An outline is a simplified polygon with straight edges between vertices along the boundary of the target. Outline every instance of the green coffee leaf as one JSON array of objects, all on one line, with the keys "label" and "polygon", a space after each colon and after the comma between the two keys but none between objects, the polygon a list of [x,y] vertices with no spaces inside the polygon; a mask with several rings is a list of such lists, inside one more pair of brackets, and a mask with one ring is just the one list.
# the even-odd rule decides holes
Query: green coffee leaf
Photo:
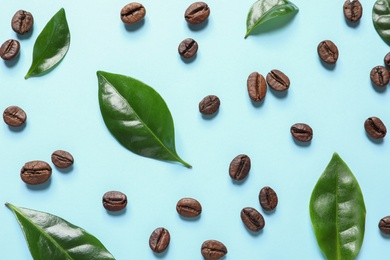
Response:
[{"label": "green coffee leaf", "polygon": [[46,25],[42,31],[37,38],[33,50],[33,57],[32,64],[30,68],[25,77],[26,79],[32,76],[38,76],[43,74],[49,71],[55,67],[65,56],[69,48],[70,42],[70,32],[66,18],[65,11],[62,7],[51,19]]},{"label": "green coffee leaf", "polygon": [[98,239],[83,229],[74,225],[59,217],[50,214],[25,208],[18,207],[6,202],[6,206],[12,210],[23,232],[31,254],[34,260],[52,259],[59,260],[92,260],[116,260]]},{"label": "green coffee leaf", "polygon": [[247,18],[246,26],[247,30],[245,37],[246,39],[250,33],[256,28],[260,26],[266,22],[280,17],[289,14],[293,14],[298,12],[299,8],[291,2],[287,0],[259,0],[253,4],[250,9]]},{"label": "green coffee leaf", "polygon": [[99,100],[100,108],[105,124],[114,137],[125,147],[136,154],[146,157],[162,160],[179,162],[190,169],[192,167],[180,158],[176,152],[174,134],[174,126],[171,114],[163,98],[151,87],[131,77],[99,71],[97,73],[99,88]]},{"label": "green coffee leaf", "polygon": [[390,0],[377,0],[374,5],[373,7],[372,14],[372,18],[374,26],[375,29],[380,36],[386,43],[390,45]]},{"label": "green coffee leaf", "polygon": [[361,189],[356,179],[344,161],[335,153],[322,175],[320,177],[312,193],[310,201],[310,215],[312,224],[317,240],[319,246],[328,259],[337,260],[353,260],[358,254],[362,245],[364,236],[366,209]]}]

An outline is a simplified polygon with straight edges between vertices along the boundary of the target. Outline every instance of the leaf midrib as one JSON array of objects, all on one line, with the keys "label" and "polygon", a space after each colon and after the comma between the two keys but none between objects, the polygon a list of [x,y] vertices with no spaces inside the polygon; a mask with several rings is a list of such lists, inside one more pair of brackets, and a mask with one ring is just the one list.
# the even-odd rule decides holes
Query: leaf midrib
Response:
[{"label": "leaf midrib", "polygon": [[[60,246],[51,236],[40,227],[28,218],[23,215],[17,208],[10,204],[8,204],[12,209],[15,212],[13,213],[18,213],[22,218],[26,220],[42,234],[53,244],[66,256],[71,260],[75,260],[67,253],[67,251]],[[22,226],[21,221],[20,223],[19,218],[17,218],[20,225]],[[27,233],[23,232],[26,238],[27,240],[26,234]]]}]

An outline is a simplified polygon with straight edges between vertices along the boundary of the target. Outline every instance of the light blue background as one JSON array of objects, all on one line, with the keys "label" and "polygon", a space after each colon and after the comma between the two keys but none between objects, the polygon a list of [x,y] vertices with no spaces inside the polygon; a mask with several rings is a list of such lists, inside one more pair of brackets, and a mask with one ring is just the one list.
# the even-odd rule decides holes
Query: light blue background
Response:
[{"label": "light blue background", "polygon": [[[228,247],[227,259],[324,259],[315,239],[309,216],[309,199],[314,185],[334,153],[338,152],[352,170],[360,184],[365,200],[367,211],[365,239],[358,259],[390,259],[390,239],[381,235],[377,226],[380,219],[390,214],[389,193],[390,145],[387,137],[380,143],[373,142],[366,136],[363,125],[367,117],[377,116],[390,127],[390,92],[386,87],[380,90],[371,85],[369,74],[374,65],[383,65],[383,58],[390,49],[377,34],[372,24],[371,12],[374,1],[362,1],[364,14],[358,26],[349,26],[344,19],[342,8],[344,1],[318,1],[294,0],[300,11],[290,22],[275,30],[265,30],[244,40],[247,13],[254,0],[230,1],[208,0],[211,11],[207,24],[198,30],[189,27],[183,17],[185,10],[193,1],[165,1],[143,0],[147,13],[141,26],[126,28],[119,18],[119,12],[128,1],[40,1],[3,0],[0,9],[0,42],[13,38],[20,39],[21,53],[16,62],[0,62],[0,111],[11,105],[18,105],[26,111],[29,120],[21,131],[15,131],[0,123],[0,144],[1,164],[0,201],[55,214],[85,229],[97,237],[117,259],[202,259],[200,248],[204,240],[217,239]],[[181,157],[193,165],[192,170],[175,163],[167,163],[138,156],[123,148],[112,136],[103,123],[98,104],[96,70],[102,70],[134,77],[153,87],[166,101],[174,118],[177,150]],[[59,67],[42,77],[23,79],[31,63],[33,44],[46,23],[61,7],[65,8],[71,34],[71,48]],[[29,187],[19,178],[19,171],[25,162],[38,159],[50,162],[51,153],[59,148],[73,153],[76,162],[70,171],[53,170],[51,181],[38,187]],[[291,86],[285,96],[269,91],[262,105],[253,105],[247,94],[246,81],[249,74],[255,70],[265,75],[272,69],[278,69],[290,76]],[[31,259],[23,234],[11,211],[4,206],[0,210],[0,259]],[[247,153],[253,161],[250,176],[241,184],[234,184],[227,173],[230,161],[240,153]],[[34,29],[30,37],[19,38],[11,29],[10,22],[13,15],[19,9],[30,11],[35,17]],[[129,203],[126,210],[119,215],[108,213],[101,204],[101,196],[108,190],[119,190],[127,194]],[[255,236],[246,230],[240,218],[241,209],[248,206],[256,208],[264,215],[266,223],[264,230]],[[180,218],[175,209],[176,202],[183,197],[194,197],[202,203],[203,211],[199,219],[191,221]],[[149,249],[148,240],[153,229],[163,226],[171,232],[171,242],[166,253],[157,256]],[[340,56],[334,69],[322,65],[316,51],[318,42],[331,39],[339,48]],[[314,137],[309,146],[300,146],[293,140],[289,131],[291,125],[298,122],[308,123],[314,129]],[[273,187],[279,197],[279,204],[275,212],[268,214],[261,209],[258,200],[259,189],[267,185]],[[222,101],[219,113],[212,119],[204,119],[198,111],[198,102],[208,94],[218,95]],[[187,37],[193,37],[200,44],[196,59],[189,63],[183,62],[177,52],[178,44]]]}]

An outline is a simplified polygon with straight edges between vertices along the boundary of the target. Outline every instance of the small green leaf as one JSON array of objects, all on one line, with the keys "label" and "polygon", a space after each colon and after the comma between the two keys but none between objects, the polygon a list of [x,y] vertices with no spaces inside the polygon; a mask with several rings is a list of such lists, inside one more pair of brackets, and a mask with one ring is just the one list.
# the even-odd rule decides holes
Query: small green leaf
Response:
[{"label": "small green leaf", "polygon": [[380,36],[386,43],[390,45],[390,0],[377,0],[374,5],[373,7],[372,14],[372,18],[374,26],[377,32]]},{"label": "small green leaf", "polygon": [[177,155],[175,147],[174,130],[173,120],[170,112],[165,102],[159,94],[151,87],[131,77],[99,71],[97,73],[99,88],[99,99],[100,109],[106,126],[116,139],[125,147],[131,151],[142,156],[161,160],[181,162],[185,167],[192,168],[189,164],[184,161]]},{"label": "small green leaf", "polygon": [[59,217],[46,213],[24,208],[18,207],[6,202],[6,206],[12,210],[23,232],[31,254],[34,260],[52,259],[59,260],[69,260],[73,259],[82,260],[116,260],[98,239],[83,229],[74,225]]},{"label": "small green leaf", "polygon": [[40,34],[37,38],[34,45],[33,52],[33,59],[32,64],[30,68],[25,77],[26,79],[32,76],[37,76],[41,75],[55,67],[64,57],[69,49],[70,41],[70,33],[68,25],[65,14],[65,11],[62,7],[51,19],[46,25]]},{"label": "small green leaf", "polygon": [[292,14],[298,12],[299,8],[291,2],[287,0],[259,0],[253,4],[250,9],[247,18],[247,31],[245,37],[246,39],[253,30],[266,22],[271,20],[291,13]]},{"label": "small green leaf", "polygon": [[310,215],[312,224],[319,246],[328,259],[337,260],[353,260],[358,254],[362,245],[364,236],[366,211],[363,196],[359,184],[345,162],[335,153],[322,175],[320,177],[312,193],[310,201]]}]

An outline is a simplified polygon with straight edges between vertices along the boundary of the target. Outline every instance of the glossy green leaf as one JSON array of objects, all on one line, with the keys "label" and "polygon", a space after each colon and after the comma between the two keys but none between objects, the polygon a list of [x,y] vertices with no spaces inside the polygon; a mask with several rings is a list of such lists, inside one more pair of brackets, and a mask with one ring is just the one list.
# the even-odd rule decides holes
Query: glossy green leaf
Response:
[{"label": "glossy green leaf", "polygon": [[356,179],[344,161],[335,153],[322,175],[320,177],[312,193],[310,201],[310,213],[312,225],[317,239],[318,245],[329,260],[351,260],[355,258],[359,252],[363,242],[365,227],[365,221],[366,211],[363,196],[359,185]]},{"label": "glossy green leaf", "polygon": [[113,260],[115,259],[98,239],[83,229],[74,225],[59,217],[47,213],[19,207],[6,203],[6,206],[12,210],[23,232],[31,254],[34,260],[52,259],[59,260],[92,260]]},{"label": "glossy green leaf", "polygon": [[287,0],[259,0],[253,4],[250,9],[247,18],[247,30],[245,38],[256,28],[260,26],[266,22],[288,14],[293,14],[299,11],[299,8],[291,2]]},{"label": "glossy green leaf", "polygon": [[390,0],[377,0],[374,5],[373,7],[372,14],[372,18],[374,26],[377,32],[386,43],[390,45]]},{"label": "glossy green leaf", "polygon": [[49,71],[57,65],[65,56],[69,48],[70,42],[70,33],[64,9],[62,8],[56,13],[46,25],[42,31],[37,38],[33,50],[33,57],[32,64],[30,68],[25,77],[26,79],[32,76],[38,76],[43,74]]},{"label": "glossy green leaf", "polygon": [[173,120],[170,112],[163,98],[151,87],[131,77],[99,71],[97,73],[99,88],[99,100],[100,108],[105,124],[114,137],[125,147],[131,151],[142,156],[162,160],[179,162],[189,168],[192,166],[184,161],[177,155],[175,147],[174,130]]}]

